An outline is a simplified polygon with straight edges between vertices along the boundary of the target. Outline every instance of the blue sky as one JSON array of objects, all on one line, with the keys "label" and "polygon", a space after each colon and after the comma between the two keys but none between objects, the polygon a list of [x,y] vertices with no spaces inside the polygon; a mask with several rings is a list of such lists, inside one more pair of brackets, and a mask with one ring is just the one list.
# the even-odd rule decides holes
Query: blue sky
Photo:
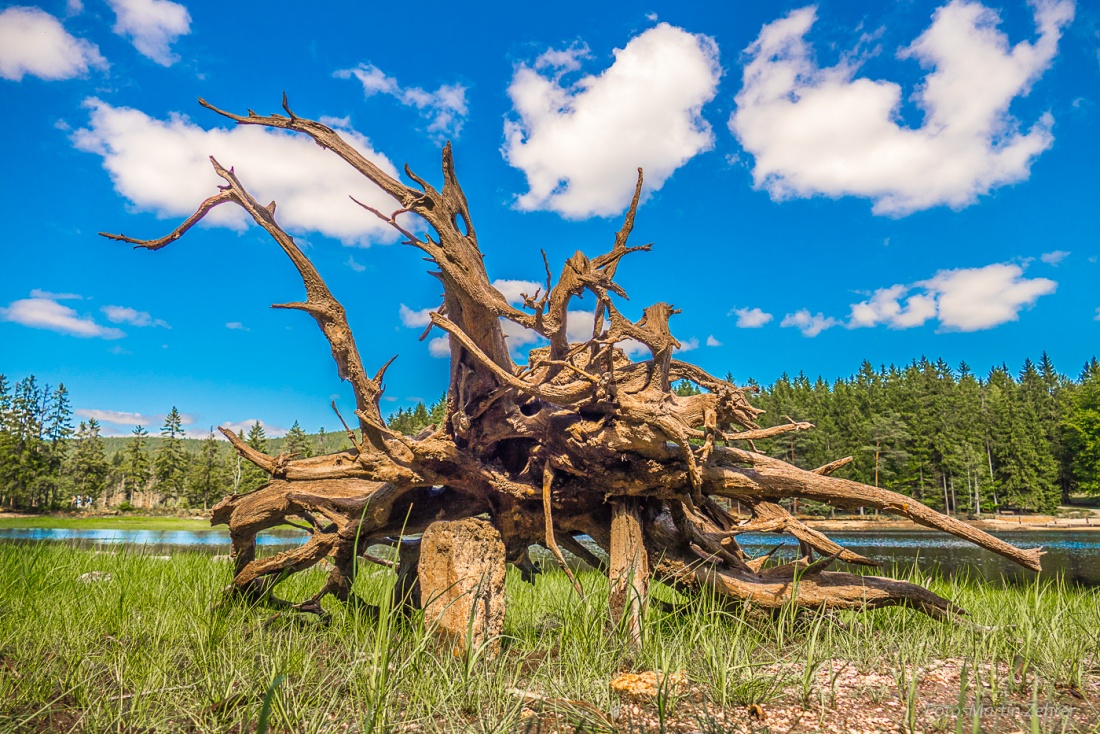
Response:
[{"label": "blue sky", "polygon": [[[609,247],[641,165],[648,185],[632,242],[654,242],[653,252],[629,257],[618,271],[631,315],[660,299],[684,309],[671,323],[689,358],[714,373],[769,382],[785,371],[834,378],[852,373],[861,361],[901,364],[923,354],[979,370],[1046,352],[1070,375],[1098,351],[1100,250],[1100,7],[1069,2],[931,2],[709,3],[507,4],[454,14],[453,4],[264,3],[262,11],[244,5],[137,0],[59,0],[35,6],[0,6],[0,156],[4,169],[0,202],[0,373],[68,385],[80,417],[98,417],[108,433],[127,433],[137,421],[156,426],[175,404],[195,431],[260,420],[276,435],[297,419],[308,430],[338,425],[327,403],[353,404],[319,332],[306,315],[268,308],[300,297],[302,285],[273,243],[229,209],[163,251],[142,253],[95,236],[99,230],[151,238],[168,232],[216,187],[206,156],[214,154],[260,198],[278,200],[280,215],[345,305],[367,369],[401,355],[388,374],[384,413],[441,394],[446,382],[445,342],[417,341],[440,290],[415,249],[403,247],[346,198],[349,193],[382,204],[379,194],[310,142],[252,128],[237,130],[195,102],[200,96],[227,110],[276,112],[284,90],[297,114],[330,122],[381,165],[438,180],[440,146],[451,138],[491,279],[538,282],[543,248],[556,268],[578,248],[595,255]],[[517,352],[530,345],[526,334],[512,335]]]}]

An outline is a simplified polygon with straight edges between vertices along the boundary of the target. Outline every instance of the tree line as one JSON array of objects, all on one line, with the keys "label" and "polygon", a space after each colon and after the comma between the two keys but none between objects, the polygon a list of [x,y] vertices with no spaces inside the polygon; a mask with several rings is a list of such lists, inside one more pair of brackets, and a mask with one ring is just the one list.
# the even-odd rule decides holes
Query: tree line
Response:
[{"label": "tree line", "polygon": [[[855,375],[833,381],[784,374],[771,385],[747,384],[760,392],[751,401],[764,410],[762,425],[775,425],[789,420],[813,422],[817,428],[756,442],[756,449],[811,470],[845,455],[854,457],[837,475],[896,491],[953,514],[978,515],[1005,509],[1050,511],[1077,493],[1100,494],[1100,365],[1094,357],[1074,380],[1058,372],[1045,352],[1037,363],[1029,359],[1015,376],[1002,364],[979,377],[964,363],[953,369],[943,361],[915,360],[905,367],[861,365]],[[207,508],[227,493],[252,491],[269,478],[210,431],[202,440],[187,438],[178,409],[172,407],[155,437],[140,424],[126,439],[102,437],[100,423],[92,417],[75,425],[69,395],[64,385],[40,385],[32,374],[13,385],[0,373],[0,507],[50,509],[104,501],[125,507],[140,496],[145,503]],[[307,435],[296,421],[284,438],[269,438],[258,421],[241,438],[259,451],[303,457],[350,448],[349,438],[336,432]],[[412,436],[445,418],[446,395],[434,402],[396,411],[387,418],[392,430]],[[683,382],[675,389],[683,396],[698,390]],[[824,511],[813,503],[803,503],[803,511]]]},{"label": "tree line", "polygon": [[[106,501],[125,508],[139,501],[142,506],[161,505],[207,508],[230,492],[246,492],[257,488],[270,478],[264,471],[239,458],[228,443],[217,439],[212,428],[202,440],[187,438],[180,412],[174,406],[167,414],[156,438],[142,425],[135,426],[130,436],[122,440],[102,436],[102,425],[93,417],[75,424],[69,394],[65,386],[40,385],[33,374],[13,384],[0,373],[0,507],[45,510],[89,506]],[[265,452],[273,451],[303,457],[347,447],[347,439],[323,432],[309,437],[296,421],[283,439],[269,439],[258,420],[241,437],[252,447]]]},{"label": "tree line", "polygon": [[[785,374],[768,387],[749,382],[761,391],[752,404],[765,410],[763,425],[775,425],[790,420],[814,422],[816,428],[757,442],[757,449],[810,470],[847,455],[854,460],[837,475],[896,491],[952,514],[976,515],[1009,509],[1049,512],[1078,493],[1100,494],[1100,366],[1093,357],[1074,380],[1058,372],[1045,351],[1037,363],[1029,359],[1015,376],[1002,364],[980,377],[964,362],[954,369],[945,362],[921,358],[905,366],[875,367],[865,360],[855,375],[830,382],[801,373],[793,378]],[[691,392],[691,386],[680,385],[680,392]]]}]

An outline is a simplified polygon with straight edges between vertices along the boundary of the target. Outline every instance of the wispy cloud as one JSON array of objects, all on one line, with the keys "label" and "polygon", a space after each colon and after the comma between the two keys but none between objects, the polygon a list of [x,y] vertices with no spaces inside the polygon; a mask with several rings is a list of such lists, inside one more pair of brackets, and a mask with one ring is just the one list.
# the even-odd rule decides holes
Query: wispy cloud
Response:
[{"label": "wispy cloud", "polygon": [[722,346],[722,342],[717,339],[714,335],[709,335],[706,340],[706,347],[717,347]]},{"label": "wispy cloud", "polygon": [[141,311],[128,307],[110,305],[100,308],[111,323],[126,323],[134,326],[143,327],[151,326],[165,328],[171,328],[168,323],[160,319],[155,319],[147,312]]},{"label": "wispy cloud", "polygon": [[354,77],[360,82],[367,98],[380,93],[396,98],[403,105],[416,108],[422,117],[429,121],[428,131],[443,137],[458,138],[468,112],[465,86],[458,84],[445,84],[430,92],[419,87],[402,87],[396,78],[388,75],[372,64],[361,64],[354,68],[335,72],[336,77],[346,79]]},{"label": "wispy cloud", "polygon": [[1042,262],[1054,266],[1056,266],[1071,254],[1069,251],[1055,250],[1054,251],[1042,254],[1040,258]]},{"label": "wispy cloud", "polygon": [[239,321],[233,321],[225,324],[227,329],[247,332],[251,330]]}]

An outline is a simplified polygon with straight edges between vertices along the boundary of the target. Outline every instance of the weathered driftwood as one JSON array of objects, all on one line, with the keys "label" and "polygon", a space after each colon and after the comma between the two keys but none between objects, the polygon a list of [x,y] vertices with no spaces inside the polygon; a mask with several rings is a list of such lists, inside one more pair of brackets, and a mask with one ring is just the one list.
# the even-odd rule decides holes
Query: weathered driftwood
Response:
[{"label": "weathered driftwood", "polygon": [[[935,615],[958,611],[950,602],[911,582],[826,570],[833,561],[875,565],[800,522],[780,506],[781,499],[805,498],[838,506],[878,508],[967,540],[1039,571],[1041,550],[1017,548],[902,495],[831,476],[848,458],[809,472],[754,451],[752,440],[813,427],[807,422],[760,428],[746,390],[673,357],[680,344],[668,328],[676,309],[665,303],[650,305],[637,322],[625,318],[614,301],[627,295],[614,278],[621,258],[650,246],[628,247],[642,185],[641,169],[633,200],[609,250],[591,259],[579,251],[567,260],[554,282],[547,262],[546,284],[515,307],[490,282],[468,205],[457,179],[450,144],[443,149],[441,189],[405,168],[411,186],[384,173],[326,125],[296,116],[283,99],[284,114],[240,116],[200,103],[239,124],[280,128],[307,134],[394,198],[395,210],[387,214],[364,205],[365,215],[381,218],[427,255],[444,290],[443,303],[431,316],[433,326],[448,333],[452,358],[444,422],[412,438],[389,429],[378,407],[387,363],[372,376],[365,370],[342,307],[311,263],[276,220],[276,205],[256,202],[234,171],[210,159],[224,186],[173,232],[154,241],[106,235],[154,251],[174,242],[217,205],[239,205],[271,236],[302,276],[306,300],[276,306],[304,311],[315,319],[329,343],[340,375],[352,385],[358,422],[352,451],[309,458],[265,455],[247,446],[234,432],[221,429],[243,457],[270,473],[273,480],[255,492],[227,497],[213,509],[212,523],[230,526],[236,564],[233,592],[278,604],[271,588],[286,576],[331,556],[334,568],[318,593],[294,607],[319,613],[324,595],[350,600],[355,559],[370,545],[421,532],[432,522],[485,514],[503,537],[507,560],[530,573],[529,546],[542,543],[564,561],[558,543],[583,556],[587,551],[574,537],[585,533],[608,553],[614,614],[637,636],[639,611],[651,575],[687,590],[705,588],[767,608],[788,604],[852,609],[904,605]],[[799,541],[805,557],[770,567],[742,552],[736,536],[749,530],[791,534]],[[294,516],[313,530],[305,546],[262,559],[255,558],[255,534]],[[570,343],[565,326],[570,300],[588,291],[597,301],[590,339]],[[513,362],[501,324],[505,320],[543,336],[548,345],[531,350],[526,365]],[[645,344],[651,358],[634,363],[617,345],[628,339]],[[421,217],[431,232],[419,237],[397,220],[402,213]],[[703,393],[681,398],[671,388],[681,379],[702,387]],[[744,521],[727,510],[733,500],[752,514]]]}]

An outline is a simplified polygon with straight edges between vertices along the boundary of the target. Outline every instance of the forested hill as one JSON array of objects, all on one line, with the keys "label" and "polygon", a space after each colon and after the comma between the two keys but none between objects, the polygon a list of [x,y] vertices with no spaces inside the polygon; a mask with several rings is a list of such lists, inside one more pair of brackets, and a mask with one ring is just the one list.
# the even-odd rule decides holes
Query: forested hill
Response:
[{"label": "forested hill", "polygon": [[[817,428],[755,443],[757,449],[811,469],[847,455],[855,459],[837,475],[892,489],[957,515],[1011,508],[1049,511],[1076,492],[1100,494],[1100,365],[1094,357],[1075,379],[1059,373],[1044,353],[1037,363],[1027,360],[1016,375],[1003,365],[978,376],[964,363],[955,368],[922,358],[904,367],[874,367],[866,361],[853,376],[833,381],[784,375],[769,386],[748,383],[761,391],[751,401],[764,410],[762,425],[775,425],[789,419],[814,423]],[[74,494],[112,503],[129,502],[138,492],[155,497],[157,503],[205,507],[231,491],[248,491],[262,484],[267,476],[246,462],[239,462],[225,440],[187,438],[174,407],[161,427],[147,427],[128,437],[102,437],[97,421],[75,422],[65,387],[40,386],[33,375],[12,384],[0,374],[0,506],[41,508],[70,506]],[[306,434],[296,422],[286,437],[269,438],[258,423],[247,434],[248,443],[265,452],[307,456],[350,448],[345,431]],[[396,411],[387,418],[391,429],[412,435],[443,418],[446,400]],[[691,394],[697,388],[684,382],[676,387],[679,394]],[[817,509],[811,502],[802,511]]]}]

